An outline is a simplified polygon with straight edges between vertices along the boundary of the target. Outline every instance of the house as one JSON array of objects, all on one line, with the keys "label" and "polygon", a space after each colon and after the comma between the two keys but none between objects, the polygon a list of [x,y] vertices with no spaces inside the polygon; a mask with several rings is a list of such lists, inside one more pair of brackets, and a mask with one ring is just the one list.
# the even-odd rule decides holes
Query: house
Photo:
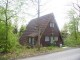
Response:
[{"label": "house", "polygon": [[27,44],[33,46],[37,44],[38,38],[38,25],[39,23],[40,31],[42,32],[40,32],[42,35],[40,41],[41,45],[44,46],[55,45],[60,46],[60,43],[62,46],[63,42],[59,29],[54,17],[53,13],[51,13],[40,17],[39,19],[37,18],[34,19],[30,21],[28,25],[27,24],[27,29],[26,29],[20,38],[20,44],[25,45]]}]

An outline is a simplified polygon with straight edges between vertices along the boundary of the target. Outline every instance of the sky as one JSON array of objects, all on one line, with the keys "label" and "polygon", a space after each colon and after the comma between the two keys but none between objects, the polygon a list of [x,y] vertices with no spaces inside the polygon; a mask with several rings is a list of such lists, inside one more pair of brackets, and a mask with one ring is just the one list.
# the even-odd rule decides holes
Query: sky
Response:
[{"label": "sky", "polygon": [[[41,6],[40,6],[40,11],[41,11],[40,16],[46,15],[46,14],[53,13],[55,17],[56,20],[60,30],[63,28],[64,24],[70,20],[67,17],[68,14],[67,14],[69,10],[73,7],[71,6],[73,2],[76,2],[76,0],[41,0],[41,4],[40,4]],[[34,19],[35,17],[37,17],[36,13],[37,14],[36,7],[37,7],[37,5],[33,5],[32,2],[29,3],[29,6],[27,7],[26,5],[23,6],[24,8],[22,10],[23,13],[18,16],[22,17],[22,19],[25,19],[25,22],[23,22],[19,24],[23,24],[25,25],[29,23],[31,19]],[[34,3],[35,4],[35,3]],[[28,8],[28,9],[27,9]]]}]

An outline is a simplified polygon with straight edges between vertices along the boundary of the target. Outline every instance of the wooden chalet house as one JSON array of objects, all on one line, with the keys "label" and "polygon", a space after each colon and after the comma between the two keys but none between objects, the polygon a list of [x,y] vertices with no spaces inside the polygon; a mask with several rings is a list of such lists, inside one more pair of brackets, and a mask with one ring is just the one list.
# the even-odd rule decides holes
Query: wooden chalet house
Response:
[{"label": "wooden chalet house", "polygon": [[28,25],[27,24],[27,28],[24,32],[20,38],[20,42],[22,45],[26,45],[27,44],[31,46],[35,46],[37,44],[38,36],[37,24],[38,26],[37,22],[39,22],[41,33],[42,35],[40,41],[41,45],[44,46],[54,45],[61,46],[59,45],[64,43],[63,42],[59,29],[54,17],[53,13],[49,14],[48,14],[40,17],[39,20],[37,18],[30,21]]}]

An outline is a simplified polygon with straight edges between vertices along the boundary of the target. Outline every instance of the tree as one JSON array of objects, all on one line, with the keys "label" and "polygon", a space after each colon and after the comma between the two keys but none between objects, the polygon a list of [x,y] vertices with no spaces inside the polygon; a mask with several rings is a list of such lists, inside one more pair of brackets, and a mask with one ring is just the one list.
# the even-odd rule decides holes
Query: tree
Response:
[{"label": "tree", "polygon": [[40,45],[40,40],[42,35],[44,31],[42,33],[41,29],[39,21],[38,21],[40,17],[41,11],[40,7],[44,5],[45,4],[44,2],[41,6],[41,0],[31,0],[33,4],[34,5],[38,8],[36,8],[37,14],[37,19],[38,17],[37,21],[37,25],[36,29],[38,32],[38,36],[37,45],[38,51],[40,51],[41,43]]},{"label": "tree", "polygon": [[38,17],[37,22],[37,28],[36,28],[38,32],[38,36],[37,45],[38,51],[40,51],[41,44],[40,41],[42,34],[42,33],[39,21],[40,15],[40,11],[41,13],[40,8],[41,4],[40,6],[40,0],[34,0],[36,1],[32,0],[31,0],[33,3],[34,5],[36,2],[37,6],[37,10],[36,8],[37,12],[37,19]]},{"label": "tree", "polygon": [[74,10],[70,10],[72,11],[69,11],[69,15],[70,21],[68,25],[69,27],[69,32],[74,35],[75,39],[76,41],[77,39],[77,33],[79,32],[78,29],[79,23],[78,25],[79,19],[79,18],[80,17],[76,16],[76,12]]},{"label": "tree", "polygon": [[79,41],[80,42],[79,32],[78,28],[79,26],[78,22],[80,22],[79,19],[79,15],[78,17],[76,13],[72,8],[71,12],[70,10],[68,16],[69,16],[69,20],[70,20],[67,27],[69,27],[67,29],[69,33],[69,34],[66,39],[65,42],[65,44],[73,46],[80,45]]},{"label": "tree", "polygon": [[5,23],[2,21],[0,21],[0,52],[4,51],[5,46],[6,48],[5,42],[5,38],[6,40],[5,35],[6,37],[5,30],[6,32],[5,27]]},{"label": "tree", "polygon": [[69,34],[68,23],[65,23],[65,24],[62,29],[61,32],[61,36],[62,34],[63,39],[67,38],[67,37]]},{"label": "tree", "polygon": [[[13,28],[11,24],[11,18],[14,18],[17,14],[19,11],[15,9],[12,9],[12,6],[13,6],[12,3],[15,3],[16,0],[14,1],[13,0],[0,0],[0,15],[2,16],[0,17],[0,27],[2,28],[0,29],[0,46],[1,48],[0,48],[0,52],[7,52],[10,51],[14,46],[16,47],[15,45],[17,45],[17,44],[15,44],[15,40],[17,42],[18,41],[16,37],[12,32],[13,31]],[[14,43],[15,45],[13,45]],[[20,5],[19,5],[20,8]],[[17,0],[17,1],[19,1]],[[21,1],[21,0],[20,0]],[[14,36],[15,36],[15,37]],[[16,38],[16,39],[15,38]]]},{"label": "tree", "polygon": [[18,33],[18,30],[16,25],[13,30],[13,33],[16,34]]},{"label": "tree", "polygon": [[67,45],[74,45],[72,46],[80,45],[80,39],[79,35],[80,35],[79,29],[80,25],[79,22],[80,24],[80,7],[79,3],[80,1],[79,0],[75,0],[78,2],[72,3],[72,8],[69,12],[68,17],[69,15],[69,20],[70,20],[68,24],[68,30],[70,34],[67,36],[65,43],[67,43]]},{"label": "tree", "polygon": [[26,27],[22,25],[19,32],[19,36],[21,36],[25,30],[26,28]]},{"label": "tree", "polygon": [[[80,12],[80,7],[79,3],[80,1],[78,0],[77,1],[77,2],[72,4],[74,5],[72,6],[74,10],[75,11],[78,18],[77,19],[78,22],[76,23],[79,24]],[[78,26],[79,27],[77,24],[77,31],[79,30]]]}]

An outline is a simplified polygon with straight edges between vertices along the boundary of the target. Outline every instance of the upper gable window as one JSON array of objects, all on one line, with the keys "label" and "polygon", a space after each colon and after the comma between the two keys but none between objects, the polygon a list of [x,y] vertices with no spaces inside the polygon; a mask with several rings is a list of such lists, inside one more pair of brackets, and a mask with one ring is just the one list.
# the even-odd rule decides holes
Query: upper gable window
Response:
[{"label": "upper gable window", "polygon": [[54,23],[52,22],[50,22],[50,27],[54,27]]}]

